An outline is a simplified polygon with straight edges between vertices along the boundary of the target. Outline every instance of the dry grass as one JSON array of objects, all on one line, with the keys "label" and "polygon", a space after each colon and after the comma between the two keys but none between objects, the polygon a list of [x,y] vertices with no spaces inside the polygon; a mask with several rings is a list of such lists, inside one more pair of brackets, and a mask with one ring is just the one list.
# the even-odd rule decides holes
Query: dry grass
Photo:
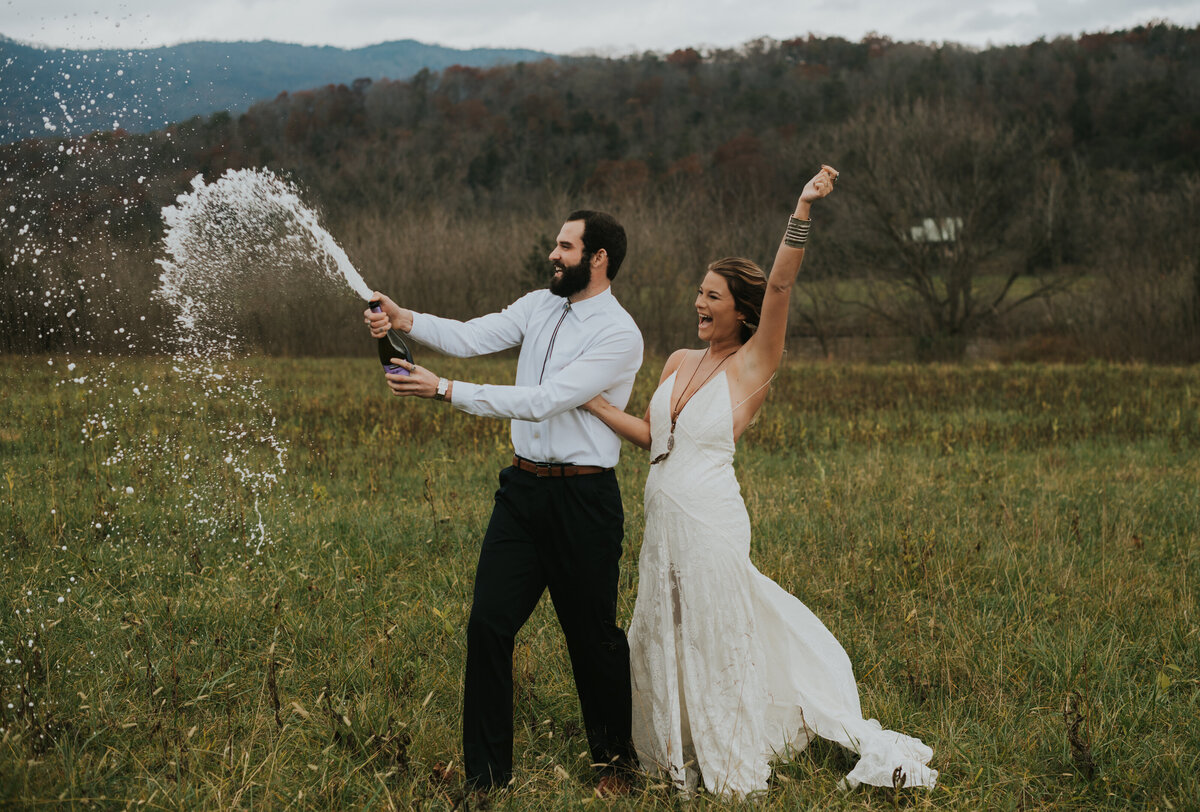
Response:
[{"label": "dry grass", "polygon": [[[506,424],[468,417],[431,403],[393,402],[366,352],[353,361],[245,361],[231,368],[234,378],[257,379],[288,457],[278,486],[254,492],[221,462],[235,441],[218,433],[245,410],[231,397],[184,395],[168,362],[125,362],[108,371],[103,392],[67,383],[45,359],[0,361],[5,397],[0,407],[0,641],[0,800],[25,807],[464,809],[458,777],[461,673],[473,565],[498,470],[508,451]],[[935,792],[836,789],[851,757],[820,742],[777,769],[772,791],[754,808],[1188,808],[1200,794],[1198,765],[1200,513],[1200,374],[1196,370],[1110,366],[850,367],[793,363],[783,370],[764,411],[739,448],[738,471],[753,521],[755,563],[812,607],[844,644],[856,666],[865,709],[881,721],[929,741],[943,779]],[[565,649],[551,609],[543,602],[517,640],[516,784],[496,808],[736,809],[743,805],[703,796],[687,804],[653,782],[625,802],[597,802]],[[644,457],[628,447],[620,471],[629,520],[620,609],[627,621],[636,589]],[[506,381],[512,361],[428,360],[439,372],[476,380]],[[79,427],[96,412],[112,416],[110,436],[81,444]],[[148,437],[148,450],[104,464],[114,445]],[[644,406],[658,371],[652,360],[641,375],[633,405]],[[254,556],[255,494],[270,540]],[[201,482],[214,496],[187,510],[190,483]],[[102,374],[90,360],[72,374]],[[244,459],[267,465],[254,448]]]}]

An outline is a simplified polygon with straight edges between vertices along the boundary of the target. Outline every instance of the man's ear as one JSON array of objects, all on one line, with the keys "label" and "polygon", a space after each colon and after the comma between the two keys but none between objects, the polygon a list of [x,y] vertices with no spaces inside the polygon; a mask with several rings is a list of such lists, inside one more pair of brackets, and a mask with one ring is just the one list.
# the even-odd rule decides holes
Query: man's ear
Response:
[{"label": "man's ear", "polygon": [[607,256],[606,249],[601,248],[592,254],[591,263],[594,267],[600,264],[601,261],[607,262]]}]

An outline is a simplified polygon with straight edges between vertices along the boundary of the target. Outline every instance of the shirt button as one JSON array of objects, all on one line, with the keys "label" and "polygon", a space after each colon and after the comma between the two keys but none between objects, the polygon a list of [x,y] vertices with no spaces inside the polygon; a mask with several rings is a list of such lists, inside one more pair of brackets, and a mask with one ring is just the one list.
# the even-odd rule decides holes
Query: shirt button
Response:
[{"label": "shirt button", "polygon": [[536,439],[540,439],[540,432],[535,431],[533,434],[533,438]]}]

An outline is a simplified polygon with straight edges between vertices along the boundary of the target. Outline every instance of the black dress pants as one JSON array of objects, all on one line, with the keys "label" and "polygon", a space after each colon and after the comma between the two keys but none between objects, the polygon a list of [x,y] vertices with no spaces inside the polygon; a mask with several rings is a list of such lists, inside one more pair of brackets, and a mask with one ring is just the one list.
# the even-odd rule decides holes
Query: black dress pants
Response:
[{"label": "black dress pants", "polygon": [[480,788],[508,784],[512,774],[513,710],[512,664],[514,639],[547,588],[565,636],[593,762],[618,769],[632,766],[630,665],[628,643],[615,618],[624,517],[619,488],[614,471],[569,477],[542,477],[511,467],[502,470],[493,512],[482,543],[469,622],[463,724],[465,767],[469,783]]}]

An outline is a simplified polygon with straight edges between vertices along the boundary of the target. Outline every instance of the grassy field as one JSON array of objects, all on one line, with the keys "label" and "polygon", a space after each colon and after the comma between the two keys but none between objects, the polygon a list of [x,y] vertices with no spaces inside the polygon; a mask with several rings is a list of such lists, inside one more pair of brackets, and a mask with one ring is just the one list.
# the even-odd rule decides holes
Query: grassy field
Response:
[{"label": "grassy field", "polygon": [[[0,804],[36,808],[460,809],[460,686],[473,567],[499,469],[510,453],[505,422],[474,419],[432,402],[396,402],[386,394],[372,359],[343,361],[245,360],[203,392],[168,361],[84,362],[70,373],[44,359],[0,359],[0,535]],[[934,792],[836,788],[853,758],[820,742],[779,767],[760,809],[903,808],[996,809],[1197,808],[1200,790],[1200,370],[1117,366],[849,366],[793,364],[783,369],[763,412],[741,443],[736,464],[753,523],[755,563],[814,609],[850,652],[867,714],[932,744],[941,782]],[[734,809],[742,805],[703,795],[686,803],[653,781],[619,803],[596,800],[564,643],[546,600],[517,639],[516,783],[495,808]],[[627,623],[636,591],[646,456],[627,446],[620,470],[628,520],[620,610]],[[438,373],[499,383],[511,379],[512,361],[442,361]],[[640,378],[633,405],[644,408],[659,367],[652,360]]]}]

